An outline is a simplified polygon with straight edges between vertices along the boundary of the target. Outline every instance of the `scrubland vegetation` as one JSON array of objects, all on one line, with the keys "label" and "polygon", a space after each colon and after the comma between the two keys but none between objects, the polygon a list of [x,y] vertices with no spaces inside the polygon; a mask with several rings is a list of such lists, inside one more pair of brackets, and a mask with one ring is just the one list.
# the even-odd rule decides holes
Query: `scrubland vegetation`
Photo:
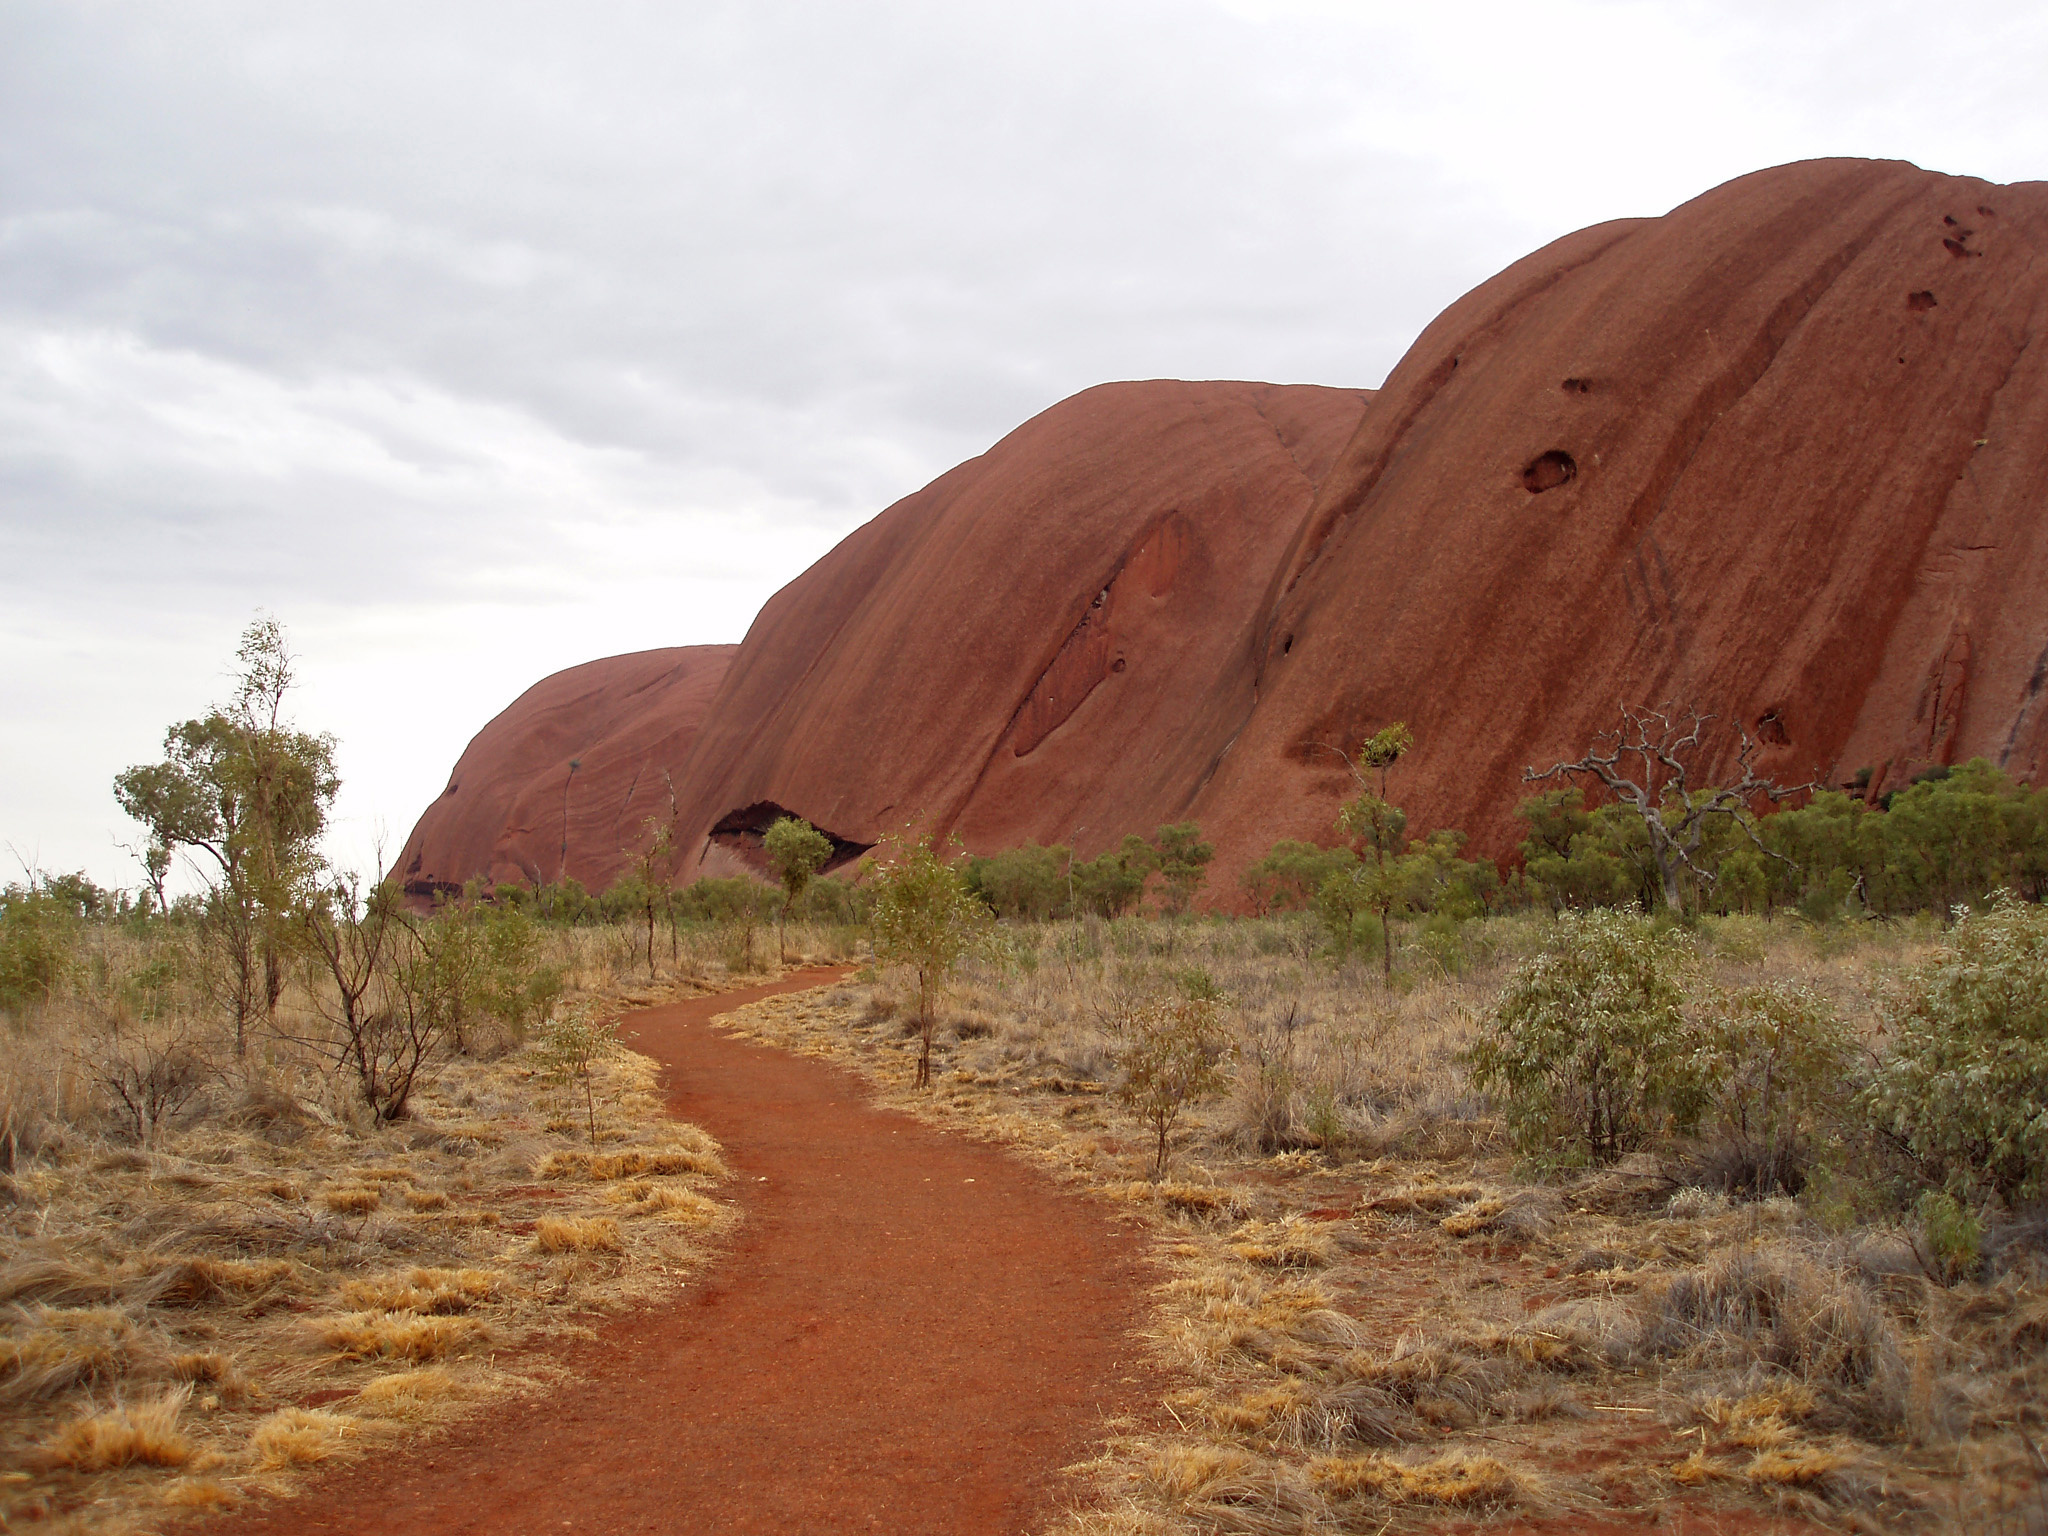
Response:
[{"label": "scrubland vegetation", "polygon": [[[229,1015],[209,993],[203,924],[188,915],[86,917],[60,893],[8,890],[0,930],[8,965],[0,1067],[0,1528],[113,1530],[288,1487],[304,1466],[362,1454],[547,1376],[546,1357],[521,1345],[585,1329],[605,1313],[661,1295],[701,1262],[734,1213],[710,1191],[724,1175],[716,1143],[664,1114],[651,1065],[616,1037],[619,1006],[728,986],[715,928],[680,933],[681,963],[649,986],[628,928],[551,928],[460,910],[414,921],[434,945],[436,925],[524,924],[485,934],[513,957],[482,970],[459,1008],[443,996],[400,1106],[366,1093],[337,990],[318,963],[297,955],[274,1007],[253,1020],[238,1058]],[[373,1016],[390,1004],[380,988],[368,994]],[[793,947],[822,939],[798,928]]]},{"label": "scrubland vegetation", "polygon": [[1395,918],[1392,945],[1360,946],[1316,911],[1234,920],[1008,921],[959,961],[940,1011],[928,1090],[917,1091],[918,986],[900,966],[820,999],[773,999],[738,1016],[760,1038],[853,1060],[918,1112],[1017,1143],[1156,1224],[1165,1269],[1152,1343],[1171,1378],[1164,1420],[1126,1427],[1094,1468],[1100,1500],[1069,1523],[1073,1533],[1366,1531],[1621,1516],[1706,1532],[1766,1518],[1861,1530],[2037,1531],[2048,1521],[2048,1470],[2039,1451],[2048,1385],[2048,913],[2009,894],[1944,922],[1933,912],[1888,921],[1602,910]]},{"label": "scrubland vegetation", "polygon": [[[720,986],[790,958],[867,960],[856,984],[745,1009],[739,1027],[779,1044],[851,1060],[916,1111],[1011,1142],[1156,1226],[1162,1271],[1152,1343],[1169,1383],[1161,1417],[1117,1427],[1071,1533],[1394,1531],[1444,1523],[1666,1517],[1669,1529],[1732,1530],[1766,1516],[1847,1529],[2048,1530],[2048,914],[2048,798],[1978,762],[1929,775],[1879,804],[1824,790],[1764,817],[1741,795],[1647,765],[1634,801],[1596,752],[1603,805],[1567,785],[1528,800],[1523,858],[1505,874],[1445,829],[1412,837],[1388,784],[1409,738],[1393,726],[1345,758],[1359,779],[1324,845],[1284,842],[1244,875],[1250,918],[1196,917],[1214,851],[1190,822],[1080,860],[1058,847],[954,859],[927,837],[826,879],[830,842],[792,817],[763,840],[780,889],[742,878],[673,886],[673,829],[650,825],[641,866],[612,888],[476,886],[425,911],[317,860],[333,745],[282,723],[283,651],[253,629],[237,704],[170,733],[165,761],[122,776],[121,798],[151,832],[143,899],[40,876],[0,900],[0,1398],[7,1406],[0,1520],[224,1506],[546,1369],[507,1347],[660,1290],[731,1217],[702,1187],[722,1171],[709,1138],[661,1116],[647,1063],[619,1048],[620,1006]],[[204,893],[166,903],[162,879],[178,850],[211,866]],[[1637,711],[1636,737],[1670,749],[1670,721]]]},{"label": "scrubland vegetation", "polygon": [[[254,1492],[288,1490],[301,1468],[366,1452],[547,1375],[547,1357],[521,1345],[583,1330],[604,1313],[663,1294],[701,1260],[735,1213],[707,1191],[725,1175],[714,1141],[665,1115],[651,1064],[617,1034],[620,1006],[718,990],[773,966],[765,926],[776,905],[748,881],[664,904],[658,935],[638,909],[606,908],[562,887],[523,901],[463,898],[415,911],[393,887],[324,865],[316,850],[336,785],[330,740],[296,731],[281,716],[290,660],[274,627],[251,628],[235,702],[169,732],[164,760],[122,774],[116,792],[150,833],[143,894],[106,893],[81,876],[31,876],[0,893],[0,1529],[121,1529],[237,1504]],[[165,901],[174,855],[202,871],[200,890]],[[786,937],[797,951],[844,941],[800,923]]]}]

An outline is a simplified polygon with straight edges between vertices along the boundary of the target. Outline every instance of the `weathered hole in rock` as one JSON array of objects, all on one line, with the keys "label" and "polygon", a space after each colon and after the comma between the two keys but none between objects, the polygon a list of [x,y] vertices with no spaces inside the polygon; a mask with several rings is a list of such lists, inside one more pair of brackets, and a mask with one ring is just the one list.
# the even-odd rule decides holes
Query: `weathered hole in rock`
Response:
[{"label": "weathered hole in rock", "polygon": [[1116,659],[1111,668],[1112,673],[1123,673],[1126,669],[1127,663],[1125,658],[1120,657]]},{"label": "weathered hole in rock", "polygon": [[[772,801],[762,801],[729,812],[712,827],[710,841],[728,850],[752,867],[765,871],[769,867],[763,845],[766,832],[780,818],[800,815]],[[874,845],[846,839],[819,825],[818,830],[832,842],[832,851],[821,872],[829,872],[855,861]]]},{"label": "weathered hole in rock", "polygon": [[1985,205],[1978,205],[1977,211],[1981,216],[1988,217],[1996,217],[1995,210]]},{"label": "weathered hole in rock", "polygon": [[1294,642],[1294,637],[1291,633],[1284,637],[1282,645],[1282,651],[1283,655],[1291,653],[1291,649]]},{"label": "weathered hole in rock", "polygon": [[1936,307],[1937,301],[1931,291],[1921,290],[1907,294],[1906,307],[1912,311],[1923,311]]},{"label": "weathered hole in rock", "polygon": [[1777,710],[1769,710],[1756,721],[1756,732],[1759,742],[1768,745],[1780,746],[1789,744],[1789,735]]},{"label": "weathered hole in rock", "polygon": [[1943,221],[1945,225],[1952,228],[1959,227],[1959,221],[1952,216],[1945,216]]},{"label": "weathered hole in rock", "polygon": [[1593,386],[1589,380],[1577,377],[1569,377],[1562,381],[1561,388],[1566,392],[1584,395],[1592,392]]},{"label": "weathered hole in rock", "polygon": [[1577,471],[1576,462],[1569,453],[1554,449],[1541,454],[1526,467],[1522,477],[1525,488],[1532,494],[1539,494],[1562,485],[1575,478]]},{"label": "weathered hole in rock", "polygon": [[1960,240],[1950,237],[1944,239],[1942,243],[1952,256],[1956,258],[1962,258],[1978,254],[1967,249]]}]

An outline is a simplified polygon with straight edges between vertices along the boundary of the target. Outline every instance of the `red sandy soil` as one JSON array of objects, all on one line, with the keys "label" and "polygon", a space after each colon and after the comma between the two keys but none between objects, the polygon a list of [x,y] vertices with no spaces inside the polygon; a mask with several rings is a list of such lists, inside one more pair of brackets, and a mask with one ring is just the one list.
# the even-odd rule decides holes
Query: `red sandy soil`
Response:
[{"label": "red sandy soil", "polygon": [[759,987],[667,1005],[629,1016],[622,1033],[666,1067],[670,1109],[722,1141],[746,1219],[727,1254],[670,1305],[602,1324],[597,1341],[566,1352],[576,1383],[502,1407],[425,1445],[338,1471],[298,1500],[264,1506],[210,1527],[224,1533],[376,1533],[765,1532],[1015,1533],[1043,1524],[1059,1495],[1058,1469],[1087,1455],[1105,1417],[1157,1397],[1131,1337],[1144,1312],[1143,1233],[1006,1154],[874,1106],[851,1073],[722,1035],[714,1016],[771,994],[819,986],[844,973],[817,968]]}]

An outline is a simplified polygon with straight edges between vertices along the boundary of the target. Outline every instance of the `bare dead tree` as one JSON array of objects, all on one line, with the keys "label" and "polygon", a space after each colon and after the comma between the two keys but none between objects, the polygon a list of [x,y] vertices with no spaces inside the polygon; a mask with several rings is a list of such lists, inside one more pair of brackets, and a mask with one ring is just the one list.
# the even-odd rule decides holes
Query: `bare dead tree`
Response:
[{"label": "bare dead tree", "polygon": [[1559,762],[1542,772],[1525,768],[1524,783],[1577,776],[1594,780],[1641,818],[1668,909],[1682,911],[1681,868],[1711,887],[1717,877],[1694,861],[1714,817],[1728,817],[1769,857],[1782,858],[1764,845],[1755,828],[1753,806],[1760,796],[1776,804],[1788,796],[1813,790],[1813,783],[1785,787],[1757,774],[1752,760],[1759,746],[1738,724],[1742,744],[1736,757],[1740,776],[1732,784],[1696,786],[1706,728],[1716,717],[1668,703],[1656,709],[1621,706],[1622,726],[1596,735],[1593,749],[1579,760]]},{"label": "bare dead tree", "polygon": [[452,1031],[459,1014],[453,994],[459,979],[403,908],[395,889],[378,881],[365,890],[357,877],[343,874],[303,915],[304,932],[316,961],[311,987],[319,1022],[309,1030],[275,1026],[286,1036],[353,1076],[361,1100],[380,1124],[403,1118],[415,1077],[427,1058]]}]

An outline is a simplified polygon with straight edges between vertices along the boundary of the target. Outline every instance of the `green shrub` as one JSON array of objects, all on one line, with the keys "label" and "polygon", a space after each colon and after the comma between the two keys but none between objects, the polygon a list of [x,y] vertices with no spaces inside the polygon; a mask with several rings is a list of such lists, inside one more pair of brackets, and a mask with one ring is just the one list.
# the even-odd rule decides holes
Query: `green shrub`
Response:
[{"label": "green shrub", "polygon": [[1932,1181],[1963,1199],[1994,1192],[2010,1206],[2048,1190],[2048,912],[2002,893],[1990,908],[1969,913],[1956,925],[1950,947],[1897,977],[1880,999],[1880,1013],[1892,1043],[1865,1097],[1879,1130],[1896,1139]]},{"label": "green shrub", "polygon": [[1067,910],[1075,882],[1070,881],[1071,851],[1063,845],[1044,847],[1030,843],[983,858],[970,858],[967,863],[968,885],[1001,917],[1042,921]]},{"label": "green shrub", "polygon": [[929,1087],[934,1018],[934,992],[961,961],[986,949],[993,918],[987,905],[969,890],[963,869],[940,855],[930,834],[896,840],[893,859],[873,870],[874,901],[870,920],[874,954],[880,963],[902,966],[914,981],[920,1041],[916,1085]]},{"label": "green shrub", "polygon": [[1658,932],[1645,917],[1611,911],[1562,914],[1547,947],[1515,969],[1467,1058],[1476,1086],[1498,1095],[1515,1145],[1526,1155],[1609,1161],[1645,1143],[1666,1129],[1686,1130],[1695,1125],[1707,1102],[1700,1037],[1684,1015],[1686,984],[1697,975],[1698,961],[1683,932]]},{"label": "green shrub", "polygon": [[1310,907],[1328,877],[1356,863],[1356,856],[1347,848],[1325,849],[1306,841],[1282,840],[1275,843],[1265,857],[1242,873],[1241,884],[1255,911],[1261,914],[1297,911]]},{"label": "green shrub", "polygon": [[1152,1003],[1139,1010],[1127,1041],[1115,1055],[1125,1077],[1115,1096],[1156,1134],[1155,1174],[1165,1172],[1171,1130],[1186,1105],[1218,1092],[1225,1083],[1223,1065],[1231,1050],[1220,1019],[1220,1003],[1212,998],[1190,996]]},{"label": "green shrub", "polygon": [[1950,1284],[1975,1276],[1981,1267],[1982,1229],[1976,1215],[1946,1191],[1927,1191],[1917,1203],[1916,1208],[1926,1246],[1923,1259],[1938,1278]]},{"label": "green shrub", "polygon": [[1716,998],[1706,1010],[1699,1067],[1711,1090],[1720,1143],[1719,1171],[1723,1184],[1732,1191],[1763,1196],[1777,1192],[1798,1193],[1819,1119],[1827,1103],[1844,1098],[1854,1056],[1849,1033],[1828,1001],[1807,987],[1773,984],[1747,988]]},{"label": "green shrub", "polygon": [[46,1004],[74,967],[79,918],[62,900],[47,893],[13,885],[0,894],[0,1008],[16,1012]]}]

